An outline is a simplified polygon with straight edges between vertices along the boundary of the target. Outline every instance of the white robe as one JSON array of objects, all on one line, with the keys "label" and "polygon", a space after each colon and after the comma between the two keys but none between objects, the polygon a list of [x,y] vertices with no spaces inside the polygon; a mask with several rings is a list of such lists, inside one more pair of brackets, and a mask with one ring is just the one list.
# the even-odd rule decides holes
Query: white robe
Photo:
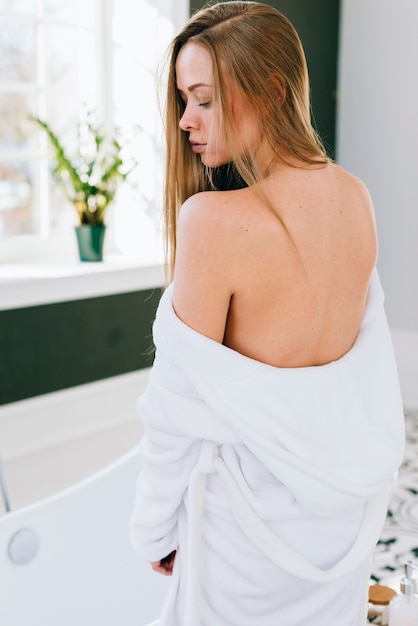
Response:
[{"label": "white robe", "polygon": [[177,549],[170,590],[158,622],[159,626],[333,626],[363,626],[366,619],[366,599],[371,556],[385,520],[391,480],[402,460],[404,447],[403,412],[395,361],[383,304],[383,295],[376,269],[372,277],[364,318],[354,346],[341,359],[322,366],[299,368],[277,368],[252,360],[194,331],[176,316],[172,306],[172,285],[162,295],[153,329],[156,356],[147,389],[137,403],[145,431],[141,444],[142,465],[131,523],[131,536],[134,546],[146,560],[156,561]]}]

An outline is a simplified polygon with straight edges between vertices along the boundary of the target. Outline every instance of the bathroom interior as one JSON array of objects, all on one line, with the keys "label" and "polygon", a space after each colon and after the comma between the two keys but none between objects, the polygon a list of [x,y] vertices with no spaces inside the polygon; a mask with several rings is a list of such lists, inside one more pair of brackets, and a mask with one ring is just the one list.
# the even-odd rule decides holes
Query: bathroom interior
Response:
[{"label": "bathroom interior", "polygon": [[[0,65],[0,624],[4,626],[91,626],[145,626],[157,618],[167,583],[136,557],[129,543],[128,524],[138,468],[138,445],[142,432],[135,401],[145,387],[152,362],[152,322],[164,282],[163,253],[159,207],[161,198],[161,124],[157,91],[165,47],[190,14],[205,4],[200,0],[7,0],[0,1],[0,42],[5,60]],[[418,82],[415,75],[418,65],[417,0],[270,0],[295,23],[305,48],[312,85],[312,106],[315,123],[334,159],[366,182],[374,202],[379,240],[379,269],[398,368],[405,414],[407,441],[404,463],[399,471],[387,520],[373,560],[372,582],[399,580],[404,560],[418,561],[418,155]],[[137,162],[131,184],[127,179],[109,210],[103,262],[79,262],[73,228],[73,210],[48,176],[48,158],[28,114],[46,115],[71,138],[71,121],[88,101],[108,128],[121,127]]]}]

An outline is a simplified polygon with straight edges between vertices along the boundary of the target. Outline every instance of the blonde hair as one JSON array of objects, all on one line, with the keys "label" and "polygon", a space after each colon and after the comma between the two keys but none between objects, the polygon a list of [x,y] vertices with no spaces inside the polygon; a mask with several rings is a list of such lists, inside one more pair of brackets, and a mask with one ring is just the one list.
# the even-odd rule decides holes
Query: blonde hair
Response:
[{"label": "blonde hair", "polygon": [[[172,279],[175,257],[177,220],[179,209],[186,199],[200,191],[239,187],[259,183],[263,176],[251,156],[243,152],[232,114],[226,105],[224,95],[232,86],[238,89],[253,109],[260,130],[276,157],[285,161],[284,153],[305,164],[327,163],[328,159],[323,146],[311,123],[309,78],[303,47],[295,29],[289,20],[273,7],[261,3],[237,0],[232,0],[205,7],[195,14],[175,38],[170,49],[166,106],[166,168],[164,209],[166,252],[168,278]],[[211,56],[213,67],[214,104],[219,108],[224,129],[233,157],[232,164],[219,171],[224,181],[219,183],[219,172],[211,170],[202,164],[198,155],[192,152],[186,132],[180,130],[179,125],[185,106],[178,92],[176,82],[176,62],[180,49],[190,41],[203,46]],[[282,93],[278,94],[278,82],[282,88]]]}]

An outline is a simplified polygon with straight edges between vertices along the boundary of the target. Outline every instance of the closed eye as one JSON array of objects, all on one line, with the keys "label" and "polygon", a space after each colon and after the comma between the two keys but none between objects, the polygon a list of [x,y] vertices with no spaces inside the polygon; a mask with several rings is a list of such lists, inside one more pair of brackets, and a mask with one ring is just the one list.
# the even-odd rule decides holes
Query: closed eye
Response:
[{"label": "closed eye", "polygon": [[210,105],[212,101],[211,100],[201,103],[199,103],[198,106],[203,107],[209,106]]}]

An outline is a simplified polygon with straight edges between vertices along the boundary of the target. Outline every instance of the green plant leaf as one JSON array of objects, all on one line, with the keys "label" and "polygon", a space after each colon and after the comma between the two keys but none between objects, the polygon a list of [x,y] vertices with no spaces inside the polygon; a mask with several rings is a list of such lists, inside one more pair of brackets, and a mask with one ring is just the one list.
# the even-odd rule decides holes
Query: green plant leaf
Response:
[{"label": "green plant leaf", "polygon": [[[115,197],[118,187],[137,164],[135,161],[129,171],[123,171],[124,162],[120,155],[122,147],[116,137],[113,137],[106,152],[106,138],[99,128],[95,126],[91,120],[92,116],[91,111],[87,116],[86,128],[87,132],[83,134],[81,122],[78,127],[80,142],[77,158],[70,158],[57,135],[47,122],[35,116],[30,116],[30,120],[37,124],[46,133],[54,155],[55,165],[51,173],[60,184],[66,196],[75,207],[81,224],[100,224],[104,222],[104,215],[106,210]],[[87,146],[82,145],[82,137],[86,138]]]}]

